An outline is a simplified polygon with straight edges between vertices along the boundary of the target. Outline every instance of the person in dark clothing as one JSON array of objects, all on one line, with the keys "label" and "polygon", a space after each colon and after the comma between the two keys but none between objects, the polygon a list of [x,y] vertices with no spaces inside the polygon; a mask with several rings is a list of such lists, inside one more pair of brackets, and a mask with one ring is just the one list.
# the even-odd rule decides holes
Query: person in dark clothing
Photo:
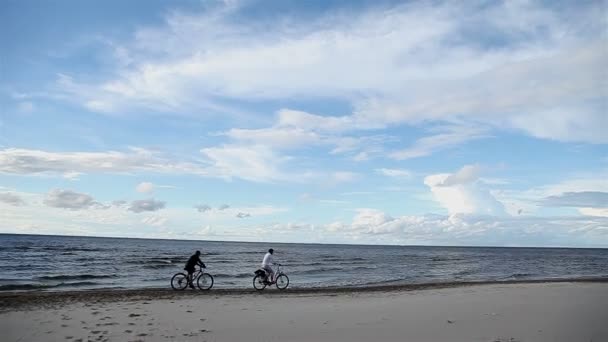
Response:
[{"label": "person in dark clothing", "polygon": [[201,268],[206,268],[205,264],[200,260],[200,256],[201,252],[200,251],[196,251],[196,253],[190,257],[186,264],[184,270],[188,271],[188,283],[191,288],[194,288],[192,276],[195,271],[195,268],[197,265],[203,267]]}]

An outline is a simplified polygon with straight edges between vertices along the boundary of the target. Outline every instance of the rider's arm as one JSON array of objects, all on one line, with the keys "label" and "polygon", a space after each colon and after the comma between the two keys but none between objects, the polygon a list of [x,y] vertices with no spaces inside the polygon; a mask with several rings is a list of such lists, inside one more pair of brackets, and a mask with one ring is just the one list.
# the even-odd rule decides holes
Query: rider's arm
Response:
[{"label": "rider's arm", "polygon": [[198,265],[204,268],[206,268],[205,264],[200,260],[200,257],[197,261]]}]

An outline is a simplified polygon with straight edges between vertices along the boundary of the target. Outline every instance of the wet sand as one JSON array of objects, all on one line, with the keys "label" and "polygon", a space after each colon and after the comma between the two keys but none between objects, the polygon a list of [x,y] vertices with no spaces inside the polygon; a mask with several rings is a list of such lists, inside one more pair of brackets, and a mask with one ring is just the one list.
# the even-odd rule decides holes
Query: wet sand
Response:
[{"label": "wet sand", "polygon": [[0,334],[5,341],[333,341],[608,341],[608,284],[603,280],[592,281],[459,284],[440,284],[380,287],[366,289],[292,290],[280,293],[275,289],[268,289],[260,293],[245,291],[178,292],[167,290],[108,290],[59,293],[0,293]]}]

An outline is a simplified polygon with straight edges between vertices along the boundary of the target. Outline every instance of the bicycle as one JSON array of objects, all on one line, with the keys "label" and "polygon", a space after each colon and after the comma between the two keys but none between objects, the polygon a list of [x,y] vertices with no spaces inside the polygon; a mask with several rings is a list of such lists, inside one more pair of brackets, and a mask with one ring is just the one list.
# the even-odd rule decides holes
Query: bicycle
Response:
[{"label": "bicycle", "polygon": [[[204,272],[204,268],[200,267],[192,274],[192,283],[196,278],[196,283],[197,287],[201,290],[210,290],[214,283],[214,279],[212,275],[208,273]],[[174,275],[171,280],[171,287],[175,290],[184,290],[189,286],[187,274],[180,272]]]},{"label": "bicycle", "polygon": [[269,281],[266,280],[267,276],[266,275],[266,271],[263,269],[259,269],[254,272],[255,275],[253,279],[253,286],[256,290],[260,291],[265,289],[269,285],[275,284],[279,290],[285,290],[289,284],[289,280],[288,276],[281,271],[281,264],[277,264],[278,266],[273,278]]}]

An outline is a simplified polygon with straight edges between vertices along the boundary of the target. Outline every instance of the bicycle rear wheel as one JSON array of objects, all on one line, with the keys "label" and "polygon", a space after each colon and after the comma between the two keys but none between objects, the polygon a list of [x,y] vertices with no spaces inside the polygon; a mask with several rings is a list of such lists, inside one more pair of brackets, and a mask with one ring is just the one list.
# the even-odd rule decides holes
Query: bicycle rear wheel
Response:
[{"label": "bicycle rear wheel", "polygon": [[266,287],[266,283],[264,281],[265,276],[256,275],[253,279],[253,286],[256,290],[260,291],[264,289]]},{"label": "bicycle rear wheel", "polygon": [[213,276],[207,273],[201,273],[201,274],[197,279],[197,285],[200,290],[207,290],[211,289],[214,283],[214,279]]},{"label": "bicycle rear wheel", "polygon": [[187,275],[183,273],[177,273],[172,277],[171,282],[171,287],[175,290],[184,290],[188,285]]},{"label": "bicycle rear wheel", "polygon": [[276,280],[276,287],[281,290],[283,290],[287,288],[289,284],[289,278],[284,274],[279,274]]}]

